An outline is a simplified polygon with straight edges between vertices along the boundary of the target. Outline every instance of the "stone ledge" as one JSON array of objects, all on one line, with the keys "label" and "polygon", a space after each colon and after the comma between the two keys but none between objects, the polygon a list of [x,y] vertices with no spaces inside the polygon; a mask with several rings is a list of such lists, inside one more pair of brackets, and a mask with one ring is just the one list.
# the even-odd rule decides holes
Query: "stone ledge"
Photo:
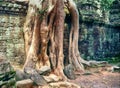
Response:
[{"label": "stone ledge", "polygon": [[33,88],[33,81],[30,79],[25,79],[27,80],[18,81],[16,84],[17,88]]},{"label": "stone ledge", "polygon": [[33,81],[29,79],[25,79],[27,80],[18,81],[16,84],[16,88],[81,88],[81,87],[73,83],[67,82],[63,81],[65,82],[60,82],[62,81],[50,83],[47,85],[41,86],[37,86],[33,85]]}]

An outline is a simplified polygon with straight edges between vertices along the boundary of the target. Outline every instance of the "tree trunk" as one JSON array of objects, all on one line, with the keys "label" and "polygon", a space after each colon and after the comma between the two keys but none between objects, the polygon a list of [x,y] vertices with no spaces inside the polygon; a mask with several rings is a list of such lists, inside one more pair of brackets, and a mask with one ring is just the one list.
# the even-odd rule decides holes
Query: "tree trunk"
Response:
[{"label": "tree trunk", "polygon": [[[26,57],[26,61],[24,65],[24,71],[28,74],[38,74],[35,77],[39,78],[39,71],[37,70],[43,66],[47,66],[51,67],[52,71],[51,73],[52,73],[56,74],[59,78],[63,80],[67,79],[63,72],[64,67],[63,60],[64,62],[63,46],[64,22],[65,18],[64,5],[64,0],[30,0],[29,2],[29,6],[27,14],[26,21],[24,25],[25,46]],[[78,44],[79,26],[79,16],[75,3],[71,0],[67,0],[67,6],[71,15],[72,22],[70,23],[72,24],[71,29],[70,35],[69,50],[69,59],[71,64],[73,64],[74,68],[78,71],[84,70],[82,63],[88,64],[86,61],[81,58],[78,49]],[[48,50],[49,47],[49,52]]]},{"label": "tree trunk", "polygon": [[64,8],[64,4],[63,0],[57,0],[56,5],[56,11],[54,25],[55,29],[54,30],[54,34],[55,48],[56,61],[57,65],[56,63],[56,67],[57,68],[53,69],[53,72],[59,76],[60,76],[60,79],[66,79],[66,78],[63,72],[64,65],[63,64],[64,55],[63,52],[63,41],[64,35],[63,37],[64,29],[64,25],[65,15]]},{"label": "tree trunk", "polygon": [[[46,66],[44,65],[50,66],[50,63],[49,58],[47,54],[48,42],[50,38],[51,44],[51,49],[50,56],[51,62],[55,61],[53,62],[55,63],[51,63],[53,67],[52,72],[58,76],[59,76],[60,79],[65,79],[65,77],[63,71],[63,61],[64,57],[63,52],[63,40],[64,22],[65,17],[64,8],[64,4],[63,0],[50,0],[50,2],[47,1],[49,0],[38,1],[40,0],[33,1],[35,0],[30,0],[29,2],[29,6],[27,15],[26,20],[24,27],[25,42],[26,60],[25,65],[24,63],[24,68],[25,72],[29,74],[33,74],[34,71],[37,75],[36,65],[38,62],[38,68],[42,67],[40,66]],[[48,10],[49,4],[49,3],[53,5],[54,5],[54,10],[53,8],[51,12]],[[54,56],[51,55],[52,53]],[[31,69],[33,71],[31,72]],[[49,18],[50,17],[52,18]]]},{"label": "tree trunk", "polygon": [[40,37],[39,32],[39,28],[40,24],[39,26],[40,21],[39,20],[39,16],[37,11],[37,7],[36,9],[35,5],[33,5],[29,4],[28,15],[27,13],[26,21],[24,27],[25,42],[25,46],[26,56],[26,61],[24,65],[24,68],[30,67],[34,69],[35,69],[35,65],[38,58],[37,56],[38,56],[39,49]]},{"label": "tree trunk", "polygon": [[74,2],[72,1],[74,0],[67,0],[66,6],[67,6],[69,11],[71,15],[71,27],[70,31],[69,44],[69,60],[71,64],[73,64],[74,67],[76,71],[84,71],[84,68],[83,63],[89,65],[89,63],[81,58],[80,55],[78,48],[78,44],[79,32],[79,14],[76,6]]},{"label": "tree trunk", "polygon": [[40,46],[39,59],[39,67],[46,65],[46,66],[50,66],[49,58],[47,54],[47,46],[49,37],[48,39],[49,36],[48,35],[49,30],[47,24],[48,26],[47,21],[48,17],[47,13],[48,7],[48,0],[44,0],[44,2],[42,4],[42,10],[44,10],[44,12],[41,12],[40,15],[41,24],[38,25],[42,25],[40,27]]}]

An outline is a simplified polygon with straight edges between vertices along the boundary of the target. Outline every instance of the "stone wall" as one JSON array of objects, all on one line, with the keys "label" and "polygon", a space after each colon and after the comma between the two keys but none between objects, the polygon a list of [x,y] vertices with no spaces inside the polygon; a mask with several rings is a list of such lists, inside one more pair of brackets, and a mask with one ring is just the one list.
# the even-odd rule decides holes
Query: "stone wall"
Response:
[{"label": "stone wall", "polygon": [[117,26],[120,27],[120,0],[115,0],[112,5],[111,8],[110,12],[110,16],[109,19],[110,17],[110,22],[113,26]]},{"label": "stone wall", "polygon": [[119,28],[112,27],[109,25],[107,25],[103,24],[105,25],[93,24],[87,24],[83,23],[82,25],[83,27],[81,28],[79,42],[79,47],[80,45],[79,50],[80,50],[82,55],[84,58],[90,60],[88,59],[100,60],[104,60],[106,58],[111,57],[109,58],[114,57],[120,54],[120,32]]},{"label": "stone wall", "polygon": [[23,7],[22,5],[11,3],[5,2],[1,1],[3,2],[0,2],[0,53],[5,53],[7,57],[8,57],[11,62],[15,62],[17,64],[23,64],[24,62],[25,56],[24,49],[24,45],[23,30],[23,26],[25,19],[25,10],[24,13],[22,12],[21,11]]},{"label": "stone wall", "polygon": [[[118,12],[114,13],[114,11],[116,11],[120,10],[119,7],[120,3],[119,0],[116,0],[114,1],[110,11],[110,24],[106,21],[106,17],[105,19],[104,16],[100,7],[100,3],[99,0],[88,0],[85,2],[86,1],[78,3],[79,4],[78,7],[81,15],[80,24],[80,32],[79,45],[79,49],[81,52],[82,57],[88,60],[90,59],[99,60],[105,60],[105,58],[114,57],[120,54],[120,29],[119,31],[120,25],[120,21],[118,21],[120,17],[120,16]],[[86,12],[83,12],[84,11]]]}]

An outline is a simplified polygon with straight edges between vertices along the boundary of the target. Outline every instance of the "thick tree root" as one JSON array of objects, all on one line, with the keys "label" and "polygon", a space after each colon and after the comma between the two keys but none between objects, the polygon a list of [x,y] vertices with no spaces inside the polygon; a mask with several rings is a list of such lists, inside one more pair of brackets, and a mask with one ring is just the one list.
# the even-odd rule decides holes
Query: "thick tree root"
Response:
[{"label": "thick tree root", "polygon": [[69,80],[66,76],[63,71],[63,69],[59,70],[61,69],[57,68],[51,73],[54,74],[57,76],[58,76],[58,78],[62,81],[69,81]]}]

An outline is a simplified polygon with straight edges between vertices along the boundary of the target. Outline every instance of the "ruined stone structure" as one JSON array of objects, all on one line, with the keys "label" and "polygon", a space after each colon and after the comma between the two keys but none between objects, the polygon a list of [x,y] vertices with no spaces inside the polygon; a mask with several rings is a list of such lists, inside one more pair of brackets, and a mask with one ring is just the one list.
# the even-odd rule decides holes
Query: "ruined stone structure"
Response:
[{"label": "ruined stone structure", "polygon": [[[119,31],[120,25],[120,18],[119,14],[120,10],[119,8],[120,6],[120,2],[119,0],[115,0],[113,3],[113,6],[111,7],[110,14],[110,23],[106,21],[106,17],[105,19],[101,9],[99,0],[87,0],[78,3],[78,7],[80,12],[81,17],[80,22],[80,33],[79,48],[83,57],[84,58],[88,60],[90,59],[99,60],[104,60],[104,58],[107,58],[116,56],[120,54],[120,29]],[[117,22],[117,26],[116,24]]]},{"label": "ruined stone structure", "polygon": [[1,52],[5,54],[6,54],[7,57],[13,62],[18,62],[20,64],[22,63],[23,64],[25,56],[23,55],[25,55],[24,50],[24,45],[23,30],[23,26],[25,19],[26,10],[27,6],[19,4],[12,3],[3,1],[4,0],[0,0],[0,54]]},{"label": "ruined stone structure", "polygon": [[110,23],[115,26],[118,27],[120,27],[120,7],[119,9],[120,5],[120,0],[115,0],[113,3],[112,7],[111,5],[110,16]]},{"label": "ruined stone structure", "polygon": [[[78,2],[78,7],[80,15],[80,28],[79,45],[79,49],[81,52],[82,57],[88,60],[92,59],[99,60],[104,60],[104,58],[116,56],[116,55],[120,54],[120,29],[119,31],[120,25],[120,18],[119,13],[120,15],[120,8],[119,10],[120,5],[120,1],[119,0],[115,0],[115,2],[113,2],[113,6],[111,7],[110,16],[110,24],[105,22],[107,21],[105,19],[103,16],[99,0],[81,0],[81,2]],[[24,62],[25,55],[24,50],[24,45],[23,30],[23,26],[27,9],[27,5],[25,3],[24,5],[20,3],[14,4],[16,3],[5,2],[4,0],[0,0],[0,53],[3,52],[7,55],[12,62],[14,61],[20,64],[23,64]],[[68,58],[68,51],[69,39],[68,41],[69,35],[69,31],[70,33],[69,27],[70,25],[68,21],[67,23],[69,24],[65,30],[64,35],[65,36],[64,41],[64,50],[65,58]],[[117,22],[117,26],[116,24]]]}]

